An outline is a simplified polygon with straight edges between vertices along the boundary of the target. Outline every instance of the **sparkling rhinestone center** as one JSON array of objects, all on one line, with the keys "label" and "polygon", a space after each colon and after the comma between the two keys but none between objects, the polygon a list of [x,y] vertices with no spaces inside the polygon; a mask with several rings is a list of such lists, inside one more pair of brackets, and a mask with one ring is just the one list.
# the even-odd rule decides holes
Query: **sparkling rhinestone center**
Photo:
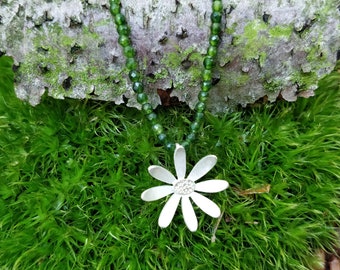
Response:
[{"label": "sparkling rhinestone center", "polygon": [[179,194],[180,195],[187,195],[191,193],[195,190],[195,184],[193,181],[189,180],[182,179],[184,180],[178,180],[173,184],[175,193]]}]

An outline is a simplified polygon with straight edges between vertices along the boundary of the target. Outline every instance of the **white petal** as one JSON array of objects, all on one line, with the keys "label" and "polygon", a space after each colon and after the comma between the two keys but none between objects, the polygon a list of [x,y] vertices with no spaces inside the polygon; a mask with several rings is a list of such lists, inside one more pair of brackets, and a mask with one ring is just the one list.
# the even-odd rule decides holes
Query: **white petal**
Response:
[{"label": "white petal", "polygon": [[182,198],[182,203],[181,203],[184,220],[189,230],[193,232],[197,230],[198,224],[198,223],[194,210],[190,201],[189,197],[185,196],[183,197]]},{"label": "white petal", "polygon": [[224,180],[209,180],[198,183],[196,183],[195,187],[195,191],[199,191],[209,193],[213,193],[222,191],[228,188],[229,186],[228,182]]},{"label": "white petal", "polygon": [[186,170],[186,152],[183,146],[176,144],[176,148],[174,154],[174,160],[177,177],[177,179],[183,179],[185,178]]},{"label": "white petal", "polygon": [[219,217],[221,213],[220,209],[214,202],[209,199],[198,193],[195,192],[190,196],[197,206],[203,211],[210,216],[215,218]]},{"label": "white petal", "polygon": [[151,176],[152,176],[158,180],[159,180],[166,183],[172,184],[176,179],[173,174],[166,169],[160,166],[154,165],[153,165],[149,167],[148,170]]},{"label": "white petal", "polygon": [[178,194],[173,194],[170,198],[166,203],[163,208],[160,214],[158,221],[159,226],[163,228],[166,228],[171,222],[173,218],[179,203],[181,196],[177,195]]},{"label": "white petal", "polygon": [[165,185],[161,186],[158,186],[150,188],[144,191],[141,195],[142,200],[147,201],[152,201],[160,199],[174,192],[174,190],[173,186]]},{"label": "white petal", "polygon": [[202,177],[214,167],[217,161],[217,157],[214,155],[209,155],[204,157],[200,160],[198,162],[194,167],[188,176],[187,179],[194,181]]}]

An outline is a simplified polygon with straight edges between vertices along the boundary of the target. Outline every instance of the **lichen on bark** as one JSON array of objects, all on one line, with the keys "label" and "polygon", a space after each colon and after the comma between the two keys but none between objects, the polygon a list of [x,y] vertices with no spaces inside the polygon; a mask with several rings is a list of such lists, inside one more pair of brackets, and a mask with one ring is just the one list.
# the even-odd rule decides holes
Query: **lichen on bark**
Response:
[{"label": "lichen on bark", "polygon": [[[266,96],[269,101],[274,101],[279,95],[290,101],[294,101],[299,96],[311,96],[317,85],[318,80],[334,68],[340,46],[340,13],[338,0],[271,1],[233,0],[224,2],[223,33],[214,75],[215,86],[211,94],[209,109],[214,112],[223,111],[238,104],[244,106]],[[77,0],[63,1],[33,0],[7,0],[0,3],[0,52],[13,56],[17,66],[16,81],[16,92],[19,97],[27,100],[34,105],[39,103],[41,95],[45,92],[56,98],[89,98],[113,101],[118,104],[126,102],[128,106],[139,107],[129,83],[124,65],[125,61],[117,41],[118,37],[108,9],[108,0]],[[144,75],[147,92],[153,105],[156,106],[161,103],[156,89],[169,90],[172,95],[194,107],[200,87],[200,73],[202,69],[202,61],[208,45],[210,5],[210,1],[167,1],[149,0],[145,1],[123,0],[122,5],[132,30],[131,39],[138,53],[137,57]]]}]

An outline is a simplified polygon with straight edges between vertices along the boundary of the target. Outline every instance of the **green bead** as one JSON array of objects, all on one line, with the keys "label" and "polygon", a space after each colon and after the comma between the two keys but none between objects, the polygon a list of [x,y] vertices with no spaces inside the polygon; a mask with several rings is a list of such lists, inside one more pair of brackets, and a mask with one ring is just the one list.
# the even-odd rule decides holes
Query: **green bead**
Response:
[{"label": "green bead", "polygon": [[222,14],[223,13],[219,12],[214,11],[213,13],[212,11],[211,17],[211,21],[214,23],[219,23],[221,22]]},{"label": "green bead", "polygon": [[195,132],[199,129],[200,125],[200,123],[196,121],[192,123],[190,127],[193,132]]},{"label": "green bead", "polygon": [[212,35],[216,35],[220,34],[221,30],[221,24],[219,23],[213,23],[211,26],[211,33]]},{"label": "green bead", "polygon": [[153,124],[155,124],[157,119],[157,115],[153,112],[149,114],[148,113],[147,117],[149,121]]},{"label": "green bead", "polygon": [[124,53],[125,57],[130,58],[134,57],[135,55],[135,51],[133,47],[131,46],[128,46],[124,47]]},{"label": "green bead", "polygon": [[210,81],[212,78],[212,71],[210,70],[204,69],[203,73],[202,74],[202,79],[205,81]]},{"label": "green bead", "polygon": [[144,105],[143,103],[142,109],[147,115],[153,112],[153,108],[151,104],[149,103],[145,103]]},{"label": "green bead", "polygon": [[213,4],[213,8],[212,6],[213,11],[217,12],[221,12],[223,10],[223,6],[222,1],[214,1]]},{"label": "green bead", "polygon": [[211,89],[212,85],[212,81],[210,80],[208,81],[204,81],[203,80],[201,89],[203,92],[207,92]]},{"label": "green bead", "polygon": [[197,122],[201,122],[202,118],[203,120],[204,114],[203,112],[197,112],[195,116],[195,121]]},{"label": "green bead", "polygon": [[119,5],[121,1],[119,0],[110,0],[109,2],[111,7],[112,4],[118,4]]},{"label": "green bead", "polygon": [[119,34],[120,35],[124,35],[128,36],[130,34],[130,30],[129,26],[128,26],[124,24],[125,25],[119,25],[117,29],[117,31]]},{"label": "green bead", "polygon": [[148,98],[146,94],[144,93],[140,93],[137,95],[137,99],[138,103],[143,104],[145,104],[148,100]]},{"label": "green bead", "polygon": [[208,56],[213,57],[215,57],[217,54],[217,47],[211,46],[210,45],[207,52]]},{"label": "green bead", "polygon": [[218,35],[212,35],[209,40],[210,45],[213,46],[218,46],[218,45],[220,41],[220,39]]},{"label": "green bead", "polygon": [[141,77],[138,71],[135,70],[131,70],[129,73],[129,77],[132,82],[134,82],[139,81]]},{"label": "green bead", "polygon": [[131,43],[129,37],[124,35],[120,35],[122,36],[119,36],[118,42],[122,47],[126,47],[130,45]]},{"label": "green bead", "polygon": [[137,81],[138,82],[134,82],[132,87],[134,92],[138,93],[142,93],[144,91],[144,87],[142,83]]},{"label": "green bead", "polygon": [[214,64],[213,58],[209,56],[206,56],[204,59],[203,63],[205,68],[205,69],[210,70],[211,70]]},{"label": "green bead", "polygon": [[181,147],[182,146],[187,149],[189,146],[189,142],[187,141],[185,141],[181,143]]},{"label": "green bead", "polygon": [[161,125],[159,124],[154,124],[152,127],[153,131],[158,135],[162,134],[163,133],[163,129]]},{"label": "green bead", "polygon": [[203,112],[204,111],[206,107],[205,103],[200,101],[200,102],[197,103],[195,108],[197,112]]},{"label": "green bead", "polygon": [[115,3],[110,3],[110,11],[113,16],[114,16],[120,13],[120,5]]},{"label": "green bead", "polygon": [[158,137],[159,141],[164,142],[165,142],[167,138],[166,134],[162,133],[158,135]]},{"label": "green bead", "polygon": [[172,143],[169,142],[165,144],[166,149],[170,151],[173,151],[175,149],[175,145],[176,144]]},{"label": "green bead", "polygon": [[136,70],[137,68],[137,63],[135,59],[133,58],[127,58],[126,61],[126,67],[130,70]]},{"label": "green bead", "polygon": [[199,100],[199,101],[204,102],[208,99],[209,93],[210,92],[207,92],[201,91],[198,96]]},{"label": "green bead", "polygon": [[120,13],[119,13],[115,15],[114,19],[116,24],[118,25],[122,25],[126,24],[126,19],[124,15]]},{"label": "green bead", "polygon": [[189,143],[192,142],[194,139],[195,141],[196,135],[195,133],[191,133],[187,136],[186,141],[187,142]]}]

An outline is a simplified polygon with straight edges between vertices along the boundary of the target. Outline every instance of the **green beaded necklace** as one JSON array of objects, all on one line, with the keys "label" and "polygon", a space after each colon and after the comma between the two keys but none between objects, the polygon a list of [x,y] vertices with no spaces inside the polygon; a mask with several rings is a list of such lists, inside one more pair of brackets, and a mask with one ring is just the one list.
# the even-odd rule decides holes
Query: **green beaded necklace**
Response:
[{"label": "green beaded necklace", "polygon": [[[157,120],[157,116],[148,100],[148,96],[144,92],[144,87],[141,74],[138,69],[138,64],[136,60],[136,52],[132,45],[130,37],[130,28],[127,23],[125,16],[121,12],[121,0],[110,0],[110,11],[113,17],[119,36],[118,42],[122,46],[124,54],[126,58],[126,67],[129,72],[129,77],[132,83],[132,89],[137,95],[137,100],[142,106],[142,110],[151,124],[152,129],[160,142],[169,150],[174,150],[175,144],[170,142],[166,135],[162,126]],[[207,50],[207,54],[203,61],[204,69],[202,75],[202,81],[201,90],[198,96],[198,102],[195,107],[195,117],[190,127],[190,132],[181,144],[182,146],[186,147],[194,140],[201,125],[206,107],[206,102],[208,98],[210,89],[212,88],[212,69],[215,63],[215,58],[217,54],[217,49],[220,42],[221,22],[223,8],[222,1],[218,0],[213,0],[212,3],[211,26],[211,32],[209,40],[209,46]]]},{"label": "green beaded necklace", "polygon": [[142,106],[143,111],[151,123],[153,131],[158,138],[160,142],[164,144],[167,149],[174,150],[174,162],[177,178],[169,171],[161,166],[155,165],[149,166],[148,170],[151,176],[168,185],[155,186],[144,191],[141,195],[141,199],[148,202],[157,200],[171,195],[161,211],[158,221],[158,225],[163,228],[169,226],[175,214],[177,208],[180,202],[184,220],[189,230],[193,232],[197,230],[198,226],[198,221],[192,204],[192,200],[203,212],[215,218],[221,217],[221,210],[215,203],[198,192],[215,193],[225,190],[230,185],[226,180],[208,180],[197,183],[200,178],[213,168],[217,161],[217,157],[213,155],[208,155],[202,158],[192,169],[188,176],[186,176],[186,153],[184,147],[189,145],[195,138],[197,132],[201,126],[209,92],[212,86],[212,70],[217,52],[217,48],[220,42],[221,22],[223,8],[222,1],[218,0],[212,0],[211,28],[211,32],[207,54],[203,62],[204,69],[202,75],[202,83],[201,90],[198,96],[198,102],[195,107],[195,118],[190,127],[191,131],[184,141],[180,144],[171,143],[164,132],[161,124],[157,122],[157,116],[148,100],[148,96],[144,92],[144,86],[142,82],[142,76],[138,70],[135,50],[132,46],[130,36],[130,29],[127,24],[125,16],[121,12],[121,4],[120,0],[110,0],[110,10],[115,22],[119,36],[119,44],[123,47],[123,51],[126,58],[126,67],[129,71],[129,77],[132,83],[133,90],[137,95],[137,100]]}]

